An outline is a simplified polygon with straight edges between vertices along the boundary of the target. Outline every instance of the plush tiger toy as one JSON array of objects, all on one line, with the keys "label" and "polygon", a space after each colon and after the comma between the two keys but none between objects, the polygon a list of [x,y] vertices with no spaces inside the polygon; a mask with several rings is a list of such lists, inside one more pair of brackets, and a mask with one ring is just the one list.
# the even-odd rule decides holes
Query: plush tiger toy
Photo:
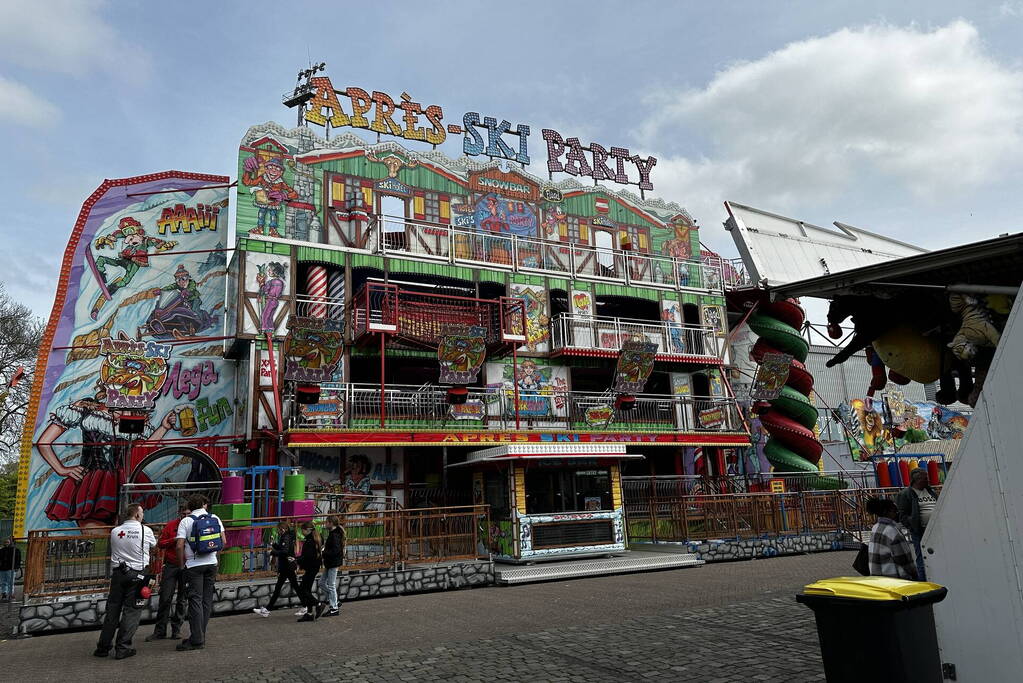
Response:
[{"label": "plush tiger toy", "polygon": [[1000,333],[993,323],[988,309],[976,298],[963,294],[954,293],[949,295],[949,304],[952,311],[960,315],[962,322],[960,327],[955,336],[948,346],[956,357],[964,361],[972,360],[976,355],[979,347],[996,347],[1000,339]]}]

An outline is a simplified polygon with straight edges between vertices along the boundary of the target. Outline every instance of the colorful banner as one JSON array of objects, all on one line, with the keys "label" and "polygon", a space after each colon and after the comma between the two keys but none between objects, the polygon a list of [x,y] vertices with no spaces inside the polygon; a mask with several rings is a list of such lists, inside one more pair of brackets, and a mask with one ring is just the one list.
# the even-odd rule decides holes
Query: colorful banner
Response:
[{"label": "colorful banner", "polygon": [[[170,438],[206,439],[235,433],[235,365],[223,359],[222,320],[226,287],[226,238],[229,177],[170,172],[104,182],[84,204],[73,230],[59,277],[61,284],[43,340],[31,410],[27,420],[20,461],[15,533],[20,536],[28,529],[107,525],[115,522],[122,482],[207,481],[216,474],[216,462],[199,451],[160,458],[159,451],[132,470],[129,444],[116,428],[125,409],[150,411],[143,433],[132,438],[133,443],[153,445]],[[156,495],[142,498],[153,520],[167,512],[150,507],[176,504]]]},{"label": "colorful banner", "polygon": [[622,346],[617,365],[614,386],[614,391],[625,394],[634,394],[642,392],[653,369],[655,356],[657,352],[657,344],[649,342],[633,341],[625,341]]},{"label": "colorful banner", "polygon": [[343,354],[343,334],[337,329],[332,329],[332,321],[320,318],[291,317],[288,322],[288,333],[285,339],[283,353],[285,360],[284,379],[291,381],[319,383],[331,381]]},{"label": "colorful banner", "polygon": [[146,410],[154,408],[161,389],[167,379],[168,367],[167,362],[171,354],[171,345],[134,341],[122,335],[120,339],[103,338],[100,343],[100,355],[105,356],[100,371],[100,377],[105,389],[107,407]]},{"label": "colorful banner", "polygon": [[476,326],[462,326],[449,329],[440,339],[438,346],[438,358],[440,365],[440,374],[439,383],[444,384],[467,385],[475,382],[486,356],[486,329]]},{"label": "colorful banner", "polygon": [[759,367],[751,389],[751,398],[755,400],[772,400],[778,397],[788,378],[793,356],[785,353],[770,352],[764,355]]}]

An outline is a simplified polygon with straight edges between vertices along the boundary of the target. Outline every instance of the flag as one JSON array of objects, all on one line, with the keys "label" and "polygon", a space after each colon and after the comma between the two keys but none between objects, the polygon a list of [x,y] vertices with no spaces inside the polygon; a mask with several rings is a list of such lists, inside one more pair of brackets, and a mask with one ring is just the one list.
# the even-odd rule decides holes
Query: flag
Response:
[{"label": "flag", "polygon": [[610,209],[609,200],[604,197],[597,197],[595,200],[595,208],[598,213],[603,214],[608,214]]}]

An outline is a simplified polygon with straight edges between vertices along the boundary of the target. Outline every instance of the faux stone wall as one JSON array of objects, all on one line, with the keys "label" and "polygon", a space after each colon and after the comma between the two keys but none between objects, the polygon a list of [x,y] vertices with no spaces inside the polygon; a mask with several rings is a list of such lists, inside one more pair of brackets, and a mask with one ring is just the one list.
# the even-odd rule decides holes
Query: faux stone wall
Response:
[{"label": "faux stone wall", "polygon": [[[708,563],[713,562],[775,557],[775,556],[839,550],[843,548],[843,535],[839,532],[826,532],[753,539],[696,541],[670,544],[686,549]],[[637,550],[653,544],[632,544]]]},{"label": "faux stone wall", "polygon": [[[493,562],[488,561],[465,561],[467,562],[371,573],[351,573],[339,576],[338,598],[343,601],[490,585],[495,583]],[[106,594],[98,594],[74,596],[54,602],[32,601],[20,608],[20,633],[29,633],[101,626],[106,610]],[[222,582],[218,584],[214,613],[219,614],[248,611],[268,602],[276,580],[272,578],[241,582]],[[277,604],[286,607],[299,605],[299,598],[292,594],[290,586],[286,583]],[[159,597],[154,595],[143,610],[142,622],[150,622],[155,619]]]}]

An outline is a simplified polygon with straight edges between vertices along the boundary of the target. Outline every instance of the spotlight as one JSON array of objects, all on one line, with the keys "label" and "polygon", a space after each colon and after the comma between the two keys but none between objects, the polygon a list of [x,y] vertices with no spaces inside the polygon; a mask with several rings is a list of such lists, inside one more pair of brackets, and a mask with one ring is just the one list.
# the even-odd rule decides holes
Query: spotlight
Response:
[{"label": "spotlight", "polygon": [[460,405],[466,403],[467,399],[468,391],[467,387],[450,387],[447,392],[447,400],[450,405]]},{"label": "spotlight", "polygon": [[120,433],[125,434],[142,434],[147,421],[146,415],[121,415],[118,421],[118,428]]},{"label": "spotlight", "polygon": [[615,401],[615,409],[621,411],[628,411],[633,410],[636,406],[636,398],[632,395],[619,395]]}]

